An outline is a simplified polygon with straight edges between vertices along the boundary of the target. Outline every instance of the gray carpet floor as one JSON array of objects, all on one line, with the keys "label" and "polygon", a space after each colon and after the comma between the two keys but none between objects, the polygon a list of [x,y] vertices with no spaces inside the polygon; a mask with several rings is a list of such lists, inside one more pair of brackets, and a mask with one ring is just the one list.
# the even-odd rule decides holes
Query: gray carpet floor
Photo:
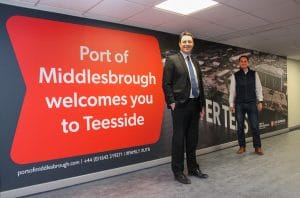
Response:
[{"label": "gray carpet floor", "polygon": [[204,180],[193,177],[190,177],[192,184],[187,185],[181,184],[175,181],[171,171],[170,164],[163,165],[122,175],[70,187],[43,193],[27,197],[34,198],[92,198],[96,197],[111,198],[200,198],[284,198],[300,198],[300,130],[291,132],[267,138],[262,140],[263,148],[266,155],[260,156],[253,153],[252,143],[248,143],[246,153],[241,155],[236,154],[238,147],[234,147],[203,155],[198,156],[198,161],[203,172],[209,174],[209,178]]}]

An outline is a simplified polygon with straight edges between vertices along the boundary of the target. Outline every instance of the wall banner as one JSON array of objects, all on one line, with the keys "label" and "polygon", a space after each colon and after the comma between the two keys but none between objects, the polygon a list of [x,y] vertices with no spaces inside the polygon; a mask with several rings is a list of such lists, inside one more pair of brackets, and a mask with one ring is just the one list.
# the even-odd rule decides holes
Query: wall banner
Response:
[{"label": "wall banner", "polygon": [[[165,33],[110,23],[0,4],[0,82],[0,165],[1,192],[33,185],[107,170],[162,158],[170,156],[171,147],[172,125],[170,111],[166,108],[162,88],[162,75],[164,63],[167,56],[178,52],[178,36]],[[261,134],[287,127],[286,58],[261,52],[196,39],[193,55],[200,63],[205,85],[206,105],[206,116],[200,123],[198,149],[204,148],[236,140],[236,131],[235,115],[229,112],[228,101],[228,91],[231,73],[238,70],[238,56],[245,54],[249,56],[251,68],[257,71],[262,82],[264,98],[264,109],[259,118]],[[251,130],[245,122],[247,136],[251,136]]]}]

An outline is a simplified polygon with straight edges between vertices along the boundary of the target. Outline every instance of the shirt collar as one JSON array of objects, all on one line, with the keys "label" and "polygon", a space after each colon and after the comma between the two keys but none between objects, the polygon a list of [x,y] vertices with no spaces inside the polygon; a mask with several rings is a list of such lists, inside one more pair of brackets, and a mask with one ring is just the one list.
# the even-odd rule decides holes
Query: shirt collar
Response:
[{"label": "shirt collar", "polygon": [[186,59],[189,55],[191,59],[191,54],[187,54],[181,51],[180,52],[183,56],[186,61]]},{"label": "shirt collar", "polygon": [[250,68],[248,66],[246,71],[244,71],[243,69],[239,69],[244,73],[247,74],[249,72]]}]

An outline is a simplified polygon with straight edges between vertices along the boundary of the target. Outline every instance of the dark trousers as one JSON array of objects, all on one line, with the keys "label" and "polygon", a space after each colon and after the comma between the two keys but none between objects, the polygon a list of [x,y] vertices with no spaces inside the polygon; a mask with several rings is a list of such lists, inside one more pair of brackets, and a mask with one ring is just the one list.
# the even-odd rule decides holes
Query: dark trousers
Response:
[{"label": "dark trousers", "polygon": [[246,147],[244,128],[244,126],[245,116],[247,112],[249,123],[250,121],[250,127],[252,132],[253,140],[253,146],[254,148],[261,147],[261,142],[259,129],[258,124],[258,113],[257,106],[255,102],[250,102],[252,103],[240,103],[235,105],[235,114],[237,122],[237,133],[239,145],[241,147]]},{"label": "dark trousers", "polygon": [[172,113],[173,123],[172,151],[172,159],[171,164],[173,173],[175,174],[182,173],[184,169],[184,148],[186,151],[187,163],[187,167],[189,171],[195,170],[199,167],[196,160],[196,150],[198,141],[199,121],[199,101],[193,99],[189,99],[186,103],[177,105]]}]

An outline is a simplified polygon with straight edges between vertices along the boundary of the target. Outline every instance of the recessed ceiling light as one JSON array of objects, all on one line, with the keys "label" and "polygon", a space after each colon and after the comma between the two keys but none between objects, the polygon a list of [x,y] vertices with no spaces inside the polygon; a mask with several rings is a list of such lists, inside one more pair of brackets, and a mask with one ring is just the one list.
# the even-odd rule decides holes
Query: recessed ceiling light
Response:
[{"label": "recessed ceiling light", "polygon": [[191,14],[192,13],[218,4],[218,2],[211,0],[167,0],[155,6],[157,8],[163,9],[169,11],[185,15]]}]

